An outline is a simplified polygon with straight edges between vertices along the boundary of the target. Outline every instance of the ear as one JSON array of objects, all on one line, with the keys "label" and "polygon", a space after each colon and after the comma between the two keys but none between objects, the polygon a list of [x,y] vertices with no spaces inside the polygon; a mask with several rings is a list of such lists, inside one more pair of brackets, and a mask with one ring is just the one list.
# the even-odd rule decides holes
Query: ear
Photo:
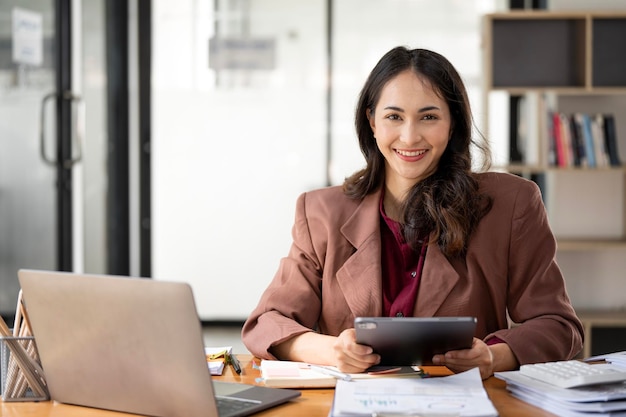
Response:
[{"label": "ear", "polygon": [[375,130],[376,132],[375,123],[375,118],[371,111],[372,110],[368,108],[367,110],[366,108],[366,116],[369,122],[370,127],[372,131],[374,138],[375,136]]}]

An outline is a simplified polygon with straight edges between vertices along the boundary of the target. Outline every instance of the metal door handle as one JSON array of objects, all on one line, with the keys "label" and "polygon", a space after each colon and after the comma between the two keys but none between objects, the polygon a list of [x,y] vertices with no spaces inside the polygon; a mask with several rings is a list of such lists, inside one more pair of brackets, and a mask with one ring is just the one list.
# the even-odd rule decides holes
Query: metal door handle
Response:
[{"label": "metal door handle", "polygon": [[[61,96],[62,99],[71,101],[77,103],[77,113],[75,118],[76,124],[74,132],[76,155],[73,155],[72,158],[63,161],[63,166],[68,169],[78,162],[82,159],[82,142],[84,134],[84,122],[85,120],[84,103],[81,97],[72,93],[71,91],[66,91]],[[45,130],[46,114],[45,110],[48,100],[59,97],[57,92],[46,94],[42,100],[40,116],[40,154],[43,161],[52,166],[56,166],[58,162],[55,158],[49,157],[46,152]]]}]

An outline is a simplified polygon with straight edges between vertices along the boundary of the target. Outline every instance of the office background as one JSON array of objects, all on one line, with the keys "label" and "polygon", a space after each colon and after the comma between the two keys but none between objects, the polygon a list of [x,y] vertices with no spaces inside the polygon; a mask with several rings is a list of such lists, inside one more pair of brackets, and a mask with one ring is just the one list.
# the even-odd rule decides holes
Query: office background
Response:
[{"label": "office background", "polygon": [[[55,107],[41,98],[58,88],[53,56],[44,53],[40,64],[14,64],[10,54],[14,8],[41,13],[44,44],[49,46],[53,34],[63,30],[59,22],[67,12],[71,17],[71,89],[78,98],[69,105],[73,130],[70,158],[81,157],[72,167],[71,226],[71,256],[66,259],[73,270],[94,273],[124,273],[192,283],[201,319],[212,322],[243,321],[274,273],[280,258],[288,252],[295,197],[305,190],[338,183],[363,164],[353,130],[353,112],[358,92],[369,70],[383,53],[397,44],[433,49],[449,57],[467,83],[478,127],[483,130],[481,15],[509,9],[508,0],[305,0],[201,0],[141,2],[2,0],[0,6],[0,263],[0,314],[14,310],[17,267],[58,269],[59,235],[55,189],[58,171],[40,160],[42,152],[54,160]],[[619,289],[626,266],[623,248],[582,254],[575,252],[558,253],[575,307],[625,309],[626,297]],[[244,69],[241,62],[215,64],[220,52],[209,55],[209,39],[216,37],[255,40],[259,56]],[[544,4],[549,10],[626,10],[624,0],[584,1],[551,0]],[[111,106],[111,82],[121,80],[127,84],[127,107]],[[122,77],[112,73],[126,62],[107,47],[127,35],[127,71]],[[497,112],[489,134],[497,161],[504,157]],[[145,40],[145,14],[150,13],[151,39]],[[110,204],[112,194],[129,200],[119,205]],[[151,49],[148,75],[144,56],[146,45]],[[149,118],[144,113],[146,96],[151,100]],[[118,234],[119,218],[128,232]],[[147,122],[151,141],[143,142]],[[129,259],[115,262],[121,251]],[[119,158],[119,147],[128,144]],[[117,140],[127,134],[127,142]]]},{"label": "office background", "polygon": [[[389,49],[398,44],[435,49],[456,63],[464,76],[479,112],[481,60],[479,16],[496,8],[493,1],[422,2],[408,1],[390,2],[351,0],[333,1],[332,29],[327,40],[328,13],[325,0],[297,2],[285,0],[239,2],[240,8],[222,10],[217,31],[223,36],[271,39],[275,42],[275,62],[272,70],[210,70],[207,40],[215,34],[213,11],[195,1],[186,5],[154,1],[153,144],[153,273],[157,279],[191,280],[197,292],[199,311],[203,317],[222,319],[245,317],[277,269],[279,259],[287,254],[296,198],[301,192],[330,184],[340,184],[344,177],[361,167],[363,161],[354,135],[354,108],[360,87],[376,61]],[[332,73],[328,79],[327,41],[331,42]],[[454,30],[441,30],[446,15]],[[327,82],[333,85],[328,98]]]}]

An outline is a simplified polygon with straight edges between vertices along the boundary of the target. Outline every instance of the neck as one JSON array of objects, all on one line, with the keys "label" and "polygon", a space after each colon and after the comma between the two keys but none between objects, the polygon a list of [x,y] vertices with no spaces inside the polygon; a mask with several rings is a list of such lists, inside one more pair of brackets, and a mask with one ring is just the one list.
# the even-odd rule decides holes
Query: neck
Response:
[{"label": "neck", "polygon": [[386,188],[384,197],[383,201],[383,205],[386,215],[393,220],[398,222],[402,221],[402,213],[403,199],[401,199],[397,196],[388,188]]}]

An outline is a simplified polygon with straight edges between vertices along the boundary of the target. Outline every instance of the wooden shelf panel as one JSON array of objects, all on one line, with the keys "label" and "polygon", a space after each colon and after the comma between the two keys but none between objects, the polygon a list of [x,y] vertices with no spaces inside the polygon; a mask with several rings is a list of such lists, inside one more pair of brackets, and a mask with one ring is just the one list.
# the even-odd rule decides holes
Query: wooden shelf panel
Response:
[{"label": "wooden shelf panel", "polygon": [[578,251],[601,250],[606,250],[615,249],[622,250],[626,249],[626,239],[622,240],[585,239],[578,240],[574,239],[557,239],[557,247],[559,251]]},{"label": "wooden shelf panel", "polygon": [[596,309],[592,310],[588,309],[581,309],[576,311],[579,318],[584,322],[588,322],[597,325],[626,325],[626,310],[608,310]]},{"label": "wooden shelf panel", "polygon": [[598,167],[594,168],[584,167],[563,167],[549,166],[535,165],[513,164],[503,166],[494,166],[493,170],[504,171],[517,174],[523,174],[527,173],[532,174],[537,174],[555,172],[580,172],[582,171],[590,173],[599,172],[605,172],[609,171],[622,172],[626,173],[626,166],[614,167],[609,166],[607,167]]},{"label": "wooden shelf panel", "polygon": [[583,96],[593,96],[622,95],[626,94],[626,86],[610,87],[595,86],[591,87],[586,86],[580,87],[566,87],[544,86],[529,86],[525,87],[513,86],[495,86],[490,89],[490,91],[505,92],[514,96],[523,96],[531,92],[534,93],[550,93],[559,96],[566,96],[570,95]]}]

